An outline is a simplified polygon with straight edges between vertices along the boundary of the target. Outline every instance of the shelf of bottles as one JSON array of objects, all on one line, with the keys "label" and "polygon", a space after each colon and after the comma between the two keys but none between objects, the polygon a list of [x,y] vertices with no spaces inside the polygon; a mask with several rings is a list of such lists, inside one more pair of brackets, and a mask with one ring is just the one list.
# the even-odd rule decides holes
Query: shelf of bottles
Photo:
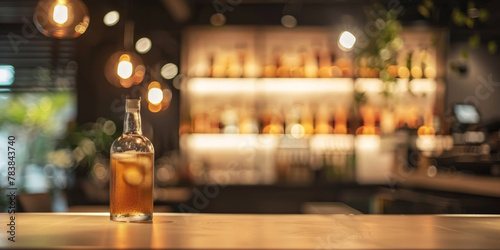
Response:
[{"label": "shelf of bottles", "polygon": [[433,127],[435,101],[439,86],[436,69],[437,62],[435,48],[430,45],[433,37],[427,33],[403,32],[401,41],[404,45],[395,57],[394,64],[387,67],[384,71],[395,79],[389,83],[382,80],[380,69],[372,66],[374,58],[367,57],[355,58],[352,51],[346,52],[339,49],[337,43],[338,36],[333,29],[314,27],[290,29],[275,27],[226,27],[222,28],[194,27],[185,32],[182,70],[186,77],[181,86],[182,101],[181,105],[180,146],[190,161],[190,168],[196,182],[203,183],[248,184],[273,184],[277,183],[308,184],[319,181],[340,182],[381,183],[386,181],[387,173],[393,168],[394,152],[398,142],[393,137],[395,131],[402,126],[414,128],[425,125]]}]

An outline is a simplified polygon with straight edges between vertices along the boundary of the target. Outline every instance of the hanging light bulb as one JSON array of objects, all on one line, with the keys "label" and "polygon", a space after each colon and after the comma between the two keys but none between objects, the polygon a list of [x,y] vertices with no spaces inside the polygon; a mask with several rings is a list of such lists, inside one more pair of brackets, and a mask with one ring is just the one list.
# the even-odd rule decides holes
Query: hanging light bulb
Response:
[{"label": "hanging light bulb", "polygon": [[46,36],[58,38],[74,38],[79,36],[85,32],[89,25],[90,20],[87,8],[81,0],[40,0],[35,9],[34,20],[35,25],[40,32]]},{"label": "hanging light bulb", "polygon": [[53,20],[59,25],[64,25],[68,20],[68,7],[62,4],[58,4],[54,7],[53,16]]},{"label": "hanging light bulb", "polygon": [[120,56],[120,57],[117,68],[117,73],[120,78],[125,79],[129,79],[133,72],[133,66],[131,62],[130,61],[130,57],[128,54],[124,54]]},{"label": "hanging light bulb", "polygon": [[166,110],[169,106],[172,99],[172,92],[168,86],[168,84],[163,90],[161,84],[157,81],[152,81],[148,86],[147,98],[148,102],[148,107],[151,112],[155,113],[164,110]]},{"label": "hanging light bulb", "polygon": [[146,71],[146,69],[140,56],[134,52],[132,52],[132,48],[134,23],[130,21],[125,24],[124,43],[125,50],[115,52],[107,61],[105,67],[105,75],[107,80],[116,87],[121,87],[128,88],[132,86],[141,83],[144,78]]},{"label": "hanging light bulb", "polygon": [[112,84],[117,87],[121,87],[128,88],[132,86],[141,83],[144,78],[145,72],[146,74],[146,69],[139,55],[133,52],[127,51],[118,51],[113,54],[108,60],[105,66],[105,75],[107,80]]},{"label": "hanging light bulb", "polygon": [[161,89],[161,85],[160,83],[156,81],[152,81],[148,86],[147,100],[152,104],[157,105],[161,103],[163,99],[163,93]]},{"label": "hanging light bulb", "polygon": [[163,91],[159,88],[153,88],[148,91],[148,101],[151,103],[156,105],[162,102],[163,98]]}]

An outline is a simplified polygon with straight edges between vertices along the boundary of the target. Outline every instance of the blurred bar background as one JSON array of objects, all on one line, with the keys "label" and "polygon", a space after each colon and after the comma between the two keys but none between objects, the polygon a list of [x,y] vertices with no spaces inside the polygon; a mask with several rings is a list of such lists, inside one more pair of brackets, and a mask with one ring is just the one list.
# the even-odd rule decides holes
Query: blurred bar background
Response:
[{"label": "blurred bar background", "polygon": [[[412,1],[240,0],[236,1],[212,0],[84,1],[90,13],[90,24],[84,34],[74,39],[45,38],[32,23],[37,0],[0,1],[0,142],[3,158],[0,162],[0,187],[5,193],[8,185],[7,137],[16,137],[16,182],[22,211],[109,211],[109,148],[122,131],[125,96],[142,97],[142,131],[153,142],[155,149],[155,209],[162,212],[215,213],[294,213],[397,214],[500,213],[500,157],[499,153],[500,105],[497,44],[500,38],[499,19],[500,1],[446,1],[428,0]],[[131,82],[118,81],[111,68],[118,63],[115,52],[125,49],[133,50],[142,63],[136,68]],[[7,211],[8,201],[5,195],[0,197],[0,211]]]}]

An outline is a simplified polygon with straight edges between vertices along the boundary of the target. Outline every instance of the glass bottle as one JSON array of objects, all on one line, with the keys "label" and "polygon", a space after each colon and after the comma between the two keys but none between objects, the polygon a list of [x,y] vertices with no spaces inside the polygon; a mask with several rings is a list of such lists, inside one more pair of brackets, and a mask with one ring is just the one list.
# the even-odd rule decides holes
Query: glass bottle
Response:
[{"label": "glass bottle", "polygon": [[126,99],[126,110],[123,134],[113,142],[110,152],[111,156],[110,200],[110,219],[115,221],[136,222],[145,222],[152,221],[153,212],[154,150],[153,146],[150,140],[142,135],[140,111],[140,99]]}]

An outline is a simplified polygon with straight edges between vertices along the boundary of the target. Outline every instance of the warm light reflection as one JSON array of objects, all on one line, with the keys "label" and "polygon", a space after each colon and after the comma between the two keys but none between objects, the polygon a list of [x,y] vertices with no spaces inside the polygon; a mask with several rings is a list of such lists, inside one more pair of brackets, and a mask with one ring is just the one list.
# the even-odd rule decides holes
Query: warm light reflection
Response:
[{"label": "warm light reflection", "polygon": [[57,23],[62,25],[68,21],[68,8],[66,5],[62,4],[58,4],[54,7],[53,16],[53,20]]}]

